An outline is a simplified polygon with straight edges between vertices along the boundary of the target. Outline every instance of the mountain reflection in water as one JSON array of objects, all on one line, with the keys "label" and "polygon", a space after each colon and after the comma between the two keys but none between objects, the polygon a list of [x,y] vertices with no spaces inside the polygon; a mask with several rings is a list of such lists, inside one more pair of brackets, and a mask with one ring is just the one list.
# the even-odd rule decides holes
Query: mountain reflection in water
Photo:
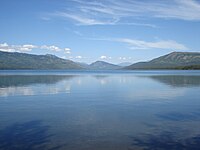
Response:
[{"label": "mountain reflection in water", "polygon": [[200,86],[200,76],[192,76],[176,75],[162,75],[158,76],[157,75],[153,76],[147,76],[150,78],[155,80],[156,81],[169,85],[175,87],[187,87],[192,86],[190,87]]}]

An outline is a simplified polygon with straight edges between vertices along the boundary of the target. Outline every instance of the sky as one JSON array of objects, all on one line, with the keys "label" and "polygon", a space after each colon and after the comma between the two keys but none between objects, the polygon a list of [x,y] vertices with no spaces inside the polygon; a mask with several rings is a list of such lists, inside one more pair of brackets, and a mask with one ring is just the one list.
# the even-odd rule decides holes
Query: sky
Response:
[{"label": "sky", "polygon": [[129,62],[134,63],[140,61],[147,61],[159,56],[175,51],[186,52],[200,52],[200,0],[172,0],[168,1],[160,0],[76,0],[0,0],[0,51],[15,52],[19,52],[42,55],[45,54],[52,54],[62,58],[69,59],[74,61],[90,63],[99,60],[105,61],[117,64],[123,62]]}]

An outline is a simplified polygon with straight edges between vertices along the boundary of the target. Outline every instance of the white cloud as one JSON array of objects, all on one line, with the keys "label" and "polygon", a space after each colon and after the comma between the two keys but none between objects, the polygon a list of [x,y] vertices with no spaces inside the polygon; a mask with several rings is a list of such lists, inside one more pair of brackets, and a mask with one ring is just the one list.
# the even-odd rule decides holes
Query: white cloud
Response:
[{"label": "white cloud", "polygon": [[27,44],[22,46],[25,48],[32,49],[34,48],[37,48],[37,46],[29,44]]},{"label": "white cloud", "polygon": [[40,47],[42,49],[54,51],[59,52],[57,51],[61,51],[62,50],[58,47],[53,45],[50,46],[44,45]]},{"label": "white cloud", "polygon": [[99,57],[101,58],[99,59],[112,59],[112,57],[103,55]]},{"label": "white cloud", "polygon": [[10,52],[21,52],[30,51],[35,48],[37,48],[37,46],[29,44],[21,45],[9,45],[6,43],[2,43],[4,44],[0,44],[0,49],[1,51]]},{"label": "white cloud", "polygon": [[2,51],[9,52],[13,52],[15,50],[6,43],[2,43],[1,45],[0,43],[0,50]]},{"label": "white cloud", "polygon": [[84,58],[81,56],[76,56],[75,58],[80,59]]},{"label": "white cloud", "polygon": [[155,18],[170,19],[191,20],[195,20],[200,21],[200,2],[196,0],[181,0],[161,1],[149,1],[127,0],[121,0],[99,1],[93,0],[89,1],[81,0],[70,0],[74,3],[71,9],[67,8],[63,11],[53,13],[53,15],[61,17],[66,18],[73,21],[78,25],[134,25],[138,26],[157,27],[154,25],[142,22],[139,18],[145,19],[146,18]]},{"label": "white cloud", "polygon": [[119,57],[120,60],[126,60],[128,58],[124,57]]},{"label": "white cloud", "polygon": [[0,44],[1,47],[8,47],[8,44],[7,43],[4,43]]},{"label": "white cloud", "polygon": [[70,54],[72,52],[68,51],[63,52],[66,54]]},{"label": "white cloud", "polygon": [[108,57],[106,56],[100,56],[100,59],[106,59]]},{"label": "white cloud", "polygon": [[154,49],[152,48],[159,49],[167,49],[182,50],[186,50],[190,49],[188,48],[184,45],[172,40],[161,41],[151,42],[144,41],[140,40],[130,39],[125,38],[123,39],[116,39],[116,41],[129,44],[130,48],[133,49]]},{"label": "white cloud", "polygon": [[31,51],[32,49],[39,48],[37,46],[29,44],[25,44],[25,45],[20,46],[22,45],[14,46],[13,47],[19,51]]},{"label": "white cloud", "polygon": [[43,45],[41,46],[29,44],[19,45],[10,45],[6,43],[2,43],[2,45],[0,42],[0,51],[11,52],[26,52],[34,50],[32,49],[37,49],[48,50],[57,52],[62,51],[67,54],[68,54],[72,51],[71,50],[70,48],[62,48],[64,49],[57,47],[59,46],[51,45]]},{"label": "white cloud", "polygon": [[69,54],[71,53],[71,49],[69,48],[64,48],[64,53]]},{"label": "white cloud", "polygon": [[62,51],[64,51],[64,53],[69,54],[71,53],[71,49],[69,48],[61,48],[57,46],[53,45],[43,45],[39,48],[46,50],[49,50],[57,52]]},{"label": "white cloud", "polygon": [[65,51],[70,51],[72,49],[68,48],[64,48]]}]

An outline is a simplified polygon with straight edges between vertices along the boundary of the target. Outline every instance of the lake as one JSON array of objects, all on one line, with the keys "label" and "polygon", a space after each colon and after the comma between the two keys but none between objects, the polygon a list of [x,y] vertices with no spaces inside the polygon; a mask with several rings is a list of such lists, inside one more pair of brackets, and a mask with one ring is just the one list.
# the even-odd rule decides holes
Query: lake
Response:
[{"label": "lake", "polygon": [[0,149],[3,150],[88,150],[152,150],[157,149],[164,150],[199,149],[200,145],[200,71],[81,71],[64,71],[60,70],[52,71],[44,71],[0,71]]}]

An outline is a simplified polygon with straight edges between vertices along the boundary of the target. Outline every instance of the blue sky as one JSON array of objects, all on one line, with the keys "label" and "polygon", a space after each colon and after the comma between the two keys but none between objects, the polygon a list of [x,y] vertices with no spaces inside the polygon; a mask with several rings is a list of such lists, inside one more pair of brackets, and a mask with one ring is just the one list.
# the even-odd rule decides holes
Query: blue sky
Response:
[{"label": "blue sky", "polygon": [[0,51],[15,52],[13,51],[35,54],[53,54],[63,58],[70,59],[76,61],[90,63],[97,60],[102,60],[114,63],[127,62],[133,62],[144,61],[175,51],[179,51],[200,52],[200,0],[172,0],[168,1],[158,0],[145,1],[139,0],[15,0],[0,0],[0,17],[1,21],[0,26]]}]

